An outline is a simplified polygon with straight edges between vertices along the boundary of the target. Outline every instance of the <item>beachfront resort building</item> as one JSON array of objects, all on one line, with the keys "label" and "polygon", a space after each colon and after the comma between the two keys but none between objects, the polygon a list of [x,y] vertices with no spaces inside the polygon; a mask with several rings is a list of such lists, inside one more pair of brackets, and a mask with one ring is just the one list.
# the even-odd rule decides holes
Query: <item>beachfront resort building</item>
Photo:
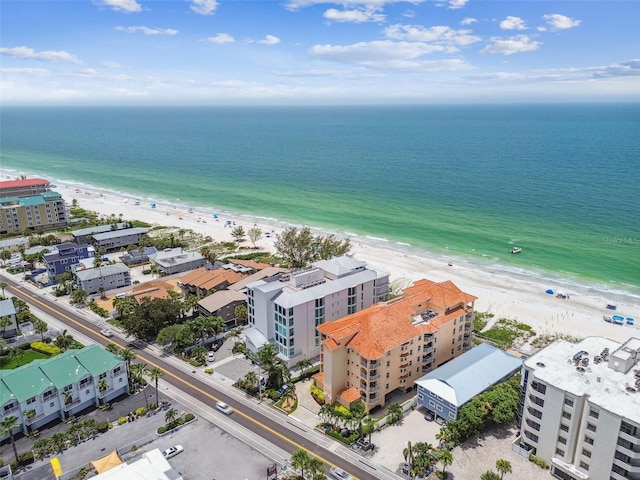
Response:
[{"label": "beachfront resort building", "polygon": [[422,377],[416,380],[418,405],[431,412],[434,418],[440,418],[445,421],[457,419],[459,409],[475,397],[494,385],[505,381],[520,371],[522,364],[522,359],[509,354],[502,350],[485,343],[481,343]]},{"label": "beachfront resort building", "polygon": [[[94,344],[78,350],[70,350],[45,360],[35,360],[28,364],[11,370],[0,370],[0,421],[11,416],[17,417],[18,423],[25,434],[59,418],[64,420],[93,405],[97,406],[128,392],[128,381],[126,361]],[[8,435],[0,439],[4,440]]]},{"label": "beachfront resort building", "polygon": [[12,322],[5,326],[2,326],[2,329],[0,333],[0,338],[6,338],[15,336],[18,332],[17,313],[15,306],[11,298],[6,298],[8,299],[0,300],[0,319],[8,318]]},{"label": "beachfront resort building", "polygon": [[373,304],[386,299],[389,291],[389,274],[369,269],[365,263],[348,256],[342,256],[316,262],[307,268],[263,279],[247,285],[247,305],[250,328],[245,331],[249,351],[257,351],[265,342],[272,342],[276,345],[280,359],[290,366],[303,359],[312,359],[320,354],[320,336],[316,329],[320,324],[331,322],[369,307]]},{"label": "beachfront resort building", "polygon": [[52,230],[68,227],[68,218],[65,203],[60,194],[52,191],[46,191],[41,194],[27,197],[19,197],[15,196],[9,197],[4,196],[0,198],[0,234],[17,234],[25,231]]},{"label": "beachfront resort building", "polygon": [[317,386],[322,389],[328,402],[339,402],[348,408],[354,401],[362,401],[367,411],[385,405],[388,395],[397,390],[408,391],[414,387],[414,383],[421,375],[467,351],[472,345],[470,339],[474,314],[475,297],[462,291],[450,281],[438,283],[427,280],[419,280],[412,286],[405,289],[402,296],[387,302],[377,303],[351,315],[335,321],[318,325],[317,330],[322,337],[321,360],[321,371],[315,378]]},{"label": "beachfront resort building", "polygon": [[129,267],[121,263],[116,263],[93,268],[83,269],[79,269],[75,271],[78,287],[89,294],[93,294],[102,291],[107,291],[132,285],[130,270]]},{"label": "beachfront resort building", "polygon": [[623,344],[603,337],[589,337],[576,344],[559,339],[524,361],[518,420],[520,434],[513,447],[524,455],[533,454],[549,463],[552,475],[563,480],[607,479],[614,480],[640,480],[640,338],[631,338]]},{"label": "beachfront resort building", "polygon": [[49,181],[41,178],[31,178],[29,179],[21,179],[5,181],[0,181],[0,197],[27,197],[36,196],[51,190],[51,185]]},{"label": "beachfront resort building", "polygon": [[94,257],[94,250],[88,244],[80,245],[69,242],[55,246],[51,252],[43,255],[43,259],[45,263],[50,281],[55,283],[62,274],[66,272],[73,271],[75,266],[79,264],[81,260]]}]

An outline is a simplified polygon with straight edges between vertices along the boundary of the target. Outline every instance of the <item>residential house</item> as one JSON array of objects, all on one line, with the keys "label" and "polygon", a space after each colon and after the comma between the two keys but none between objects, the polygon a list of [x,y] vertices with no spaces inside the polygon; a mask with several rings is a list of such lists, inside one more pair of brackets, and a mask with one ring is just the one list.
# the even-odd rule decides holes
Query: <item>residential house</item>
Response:
[{"label": "residential house", "polygon": [[101,233],[92,234],[92,242],[96,249],[97,250],[103,249],[106,251],[116,251],[126,247],[140,243],[142,236],[148,232],[148,228],[137,227],[132,228],[117,229]]},{"label": "residential house", "polygon": [[320,337],[316,327],[326,322],[331,322],[369,307],[373,304],[386,299],[389,288],[389,275],[369,268],[366,263],[347,256],[342,256],[316,262],[307,268],[263,279],[247,285],[247,293],[248,315],[250,328],[245,331],[248,348],[253,351],[266,341],[273,342],[277,348],[279,358],[287,364],[292,365],[303,359],[316,358],[320,352]]},{"label": "residential house", "polygon": [[86,244],[80,245],[73,243],[64,243],[56,246],[54,251],[43,255],[43,259],[46,264],[49,277],[52,282],[56,282],[61,275],[66,272],[73,271],[73,267],[78,264],[80,260],[92,257],[94,252],[92,248]]},{"label": "residential house", "polygon": [[21,233],[26,230],[33,231],[42,230],[44,231],[65,228],[69,225],[65,203],[60,194],[52,191],[47,191],[38,195],[27,197],[0,197],[0,234],[14,234]]},{"label": "residential house", "polygon": [[[16,416],[23,431],[27,433],[59,418],[64,419],[74,415],[86,408],[106,402],[128,392],[128,381],[126,363],[120,358],[96,345],[92,345],[79,350],[70,350],[45,360],[37,360],[12,370],[0,370],[0,421],[9,416]],[[105,390],[100,390],[101,380],[105,381]]]},{"label": "residential house", "polygon": [[102,266],[97,268],[81,269],[75,271],[78,287],[90,294],[99,292],[101,287],[106,291],[129,286],[132,284],[130,271],[129,267],[121,263],[115,263]]},{"label": "residential house", "polygon": [[168,249],[149,255],[150,260],[157,266],[161,274],[166,275],[170,275],[184,272],[196,269],[202,267],[206,264],[206,259],[199,253],[186,251],[178,247],[179,248]]},{"label": "residential house", "polygon": [[236,326],[238,323],[235,311],[236,307],[242,305],[246,305],[246,294],[231,290],[220,290],[206,297],[198,302],[197,308],[201,315],[206,317],[211,316],[219,317],[223,319],[228,326]]},{"label": "residential house", "polygon": [[155,247],[145,247],[141,249],[136,249],[132,250],[125,254],[120,257],[120,260],[125,264],[129,266],[139,265],[145,263],[149,261],[149,256],[158,252]]},{"label": "residential house", "polygon": [[415,381],[418,391],[418,405],[433,413],[435,419],[439,417],[445,421],[457,419],[459,409],[476,396],[493,386],[506,380],[518,372],[522,366],[522,359],[518,358],[488,344],[482,343],[477,346],[439,367]]},{"label": "residential house", "polygon": [[41,178],[31,178],[29,179],[21,179],[5,181],[0,181],[0,197],[29,197],[42,194],[51,190],[51,185],[49,181]]},{"label": "residential house", "polygon": [[246,273],[251,274],[259,271],[263,269],[271,266],[271,265],[255,261],[256,260],[234,259],[224,260],[228,263],[221,264],[222,268],[230,269],[242,273]]},{"label": "residential house", "polygon": [[223,290],[227,289],[230,285],[243,279],[247,276],[232,270],[222,269],[216,269],[212,270],[201,267],[186,274],[179,278],[178,285],[185,297],[192,295],[198,298],[203,298],[215,291]]},{"label": "residential house", "polygon": [[552,476],[565,480],[607,479],[614,480],[640,480],[640,338],[630,338],[624,344],[602,337],[588,337],[577,343],[557,340],[524,361],[518,419],[520,434],[514,443],[514,449],[527,456],[532,453],[549,464]]},{"label": "residential house", "polygon": [[423,373],[456,357],[471,348],[470,335],[474,314],[475,297],[462,291],[450,281],[438,283],[420,279],[411,287],[406,288],[402,296],[387,302],[380,302],[344,318],[318,325],[317,329],[322,337],[321,361],[321,373],[315,377],[316,383],[324,392],[327,401],[340,403],[348,407],[352,401],[361,400],[368,411],[385,405],[389,394],[397,390],[406,391],[413,389],[415,380]]},{"label": "residential house", "polygon": [[17,313],[13,301],[9,298],[10,299],[0,300],[0,318],[7,318],[12,322],[8,325],[0,327],[2,334],[3,338],[16,336],[18,332]]},{"label": "residential house", "polygon": [[89,243],[93,235],[98,234],[129,228],[129,223],[118,222],[118,223],[94,226],[78,229],[74,230],[70,232],[74,239],[74,243],[80,244]]}]

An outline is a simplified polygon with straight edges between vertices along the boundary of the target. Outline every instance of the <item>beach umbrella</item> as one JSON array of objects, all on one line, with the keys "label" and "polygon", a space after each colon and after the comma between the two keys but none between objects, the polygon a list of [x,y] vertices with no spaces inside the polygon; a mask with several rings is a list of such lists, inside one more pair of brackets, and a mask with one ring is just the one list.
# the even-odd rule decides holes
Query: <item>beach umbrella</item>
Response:
[{"label": "beach umbrella", "polygon": [[551,289],[547,289],[546,292],[548,294],[552,294],[555,292]]}]

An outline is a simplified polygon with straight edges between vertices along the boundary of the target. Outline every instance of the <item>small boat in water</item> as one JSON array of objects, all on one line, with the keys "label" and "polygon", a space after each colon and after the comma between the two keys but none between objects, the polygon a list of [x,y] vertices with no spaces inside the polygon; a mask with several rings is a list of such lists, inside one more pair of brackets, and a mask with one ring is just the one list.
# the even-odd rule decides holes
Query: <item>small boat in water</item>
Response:
[{"label": "small boat in water", "polygon": [[510,253],[513,254],[517,254],[521,252],[522,250],[522,248],[518,247],[513,247]]}]

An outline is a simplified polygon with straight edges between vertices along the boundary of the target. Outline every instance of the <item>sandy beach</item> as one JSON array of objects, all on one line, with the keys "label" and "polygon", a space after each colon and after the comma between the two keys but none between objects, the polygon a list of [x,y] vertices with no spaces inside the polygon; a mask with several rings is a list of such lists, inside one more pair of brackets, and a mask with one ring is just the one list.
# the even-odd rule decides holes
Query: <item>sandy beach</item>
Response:
[{"label": "sandy beach", "polygon": [[[599,335],[621,342],[632,336],[640,337],[640,301],[632,295],[617,295],[615,299],[596,290],[573,286],[569,280],[565,283],[555,280],[549,284],[535,275],[510,275],[505,272],[482,268],[462,260],[456,260],[450,266],[448,260],[428,253],[407,253],[393,249],[393,245],[381,246],[368,244],[354,237],[352,253],[356,258],[366,261],[371,267],[390,273],[392,284],[402,287],[417,279],[426,278],[435,281],[450,280],[466,292],[477,297],[476,311],[490,311],[497,318],[508,317],[531,325],[537,334],[557,332],[578,337]],[[217,241],[232,241],[231,228],[227,222],[244,227],[245,231],[256,224],[265,232],[274,232],[270,239],[263,236],[256,244],[261,249],[273,251],[274,236],[287,226],[271,224],[248,217],[219,212],[217,219],[212,216],[212,210],[177,206],[146,199],[122,196],[52,180],[69,205],[76,199],[82,208],[125,219],[138,219],[149,223],[191,230],[211,237]],[[612,314],[636,318],[636,326],[605,323],[602,316]],[[547,289],[565,292],[567,299],[546,293]],[[605,309],[607,303],[613,300],[618,304],[617,312]],[[12,173],[2,172],[4,178]]]}]

